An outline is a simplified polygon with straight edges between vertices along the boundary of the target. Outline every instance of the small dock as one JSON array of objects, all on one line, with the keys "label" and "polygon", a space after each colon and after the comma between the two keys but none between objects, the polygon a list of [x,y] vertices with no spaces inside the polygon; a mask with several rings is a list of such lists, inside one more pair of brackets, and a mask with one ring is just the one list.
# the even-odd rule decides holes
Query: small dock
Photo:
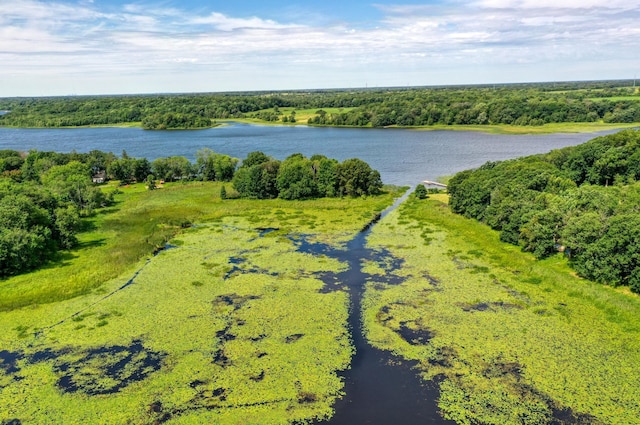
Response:
[{"label": "small dock", "polygon": [[445,184],[437,182],[425,180],[426,181],[422,181],[422,185],[423,184],[428,188],[440,188],[445,189],[448,187]]}]

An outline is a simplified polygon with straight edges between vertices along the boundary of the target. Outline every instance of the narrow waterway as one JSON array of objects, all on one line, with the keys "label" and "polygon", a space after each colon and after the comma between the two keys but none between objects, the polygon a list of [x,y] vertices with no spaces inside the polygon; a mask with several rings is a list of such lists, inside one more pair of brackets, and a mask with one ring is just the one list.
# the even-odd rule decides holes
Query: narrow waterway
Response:
[{"label": "narrow waterway", "polygon": [[[362,318],[362,302],[366,282],[372,277],[362,271],[363,260],[384,261],[394,269],[399,269],[402,265],[402,260],[392,257],[390,252],[370,249],[366,246],[367,238],[378,220],[399,206],[407,197],[408,193],[381,214],[380,218],[371,223],[347,243],[346,250],[334,249],[328,245],[319,243],[308,243],[303,239],[297,242],[300,251],[318,255],[322,254],[349,264],[348,270],[326,278],[327,290],[335,290],[341,285],[330,285],[336,281],[347,287],[350,295],[350,304],[349,325],[355,350],[350,369],[343,373],[346,395],[336,403],[334,416],[326,423],[332,425],[347,425],[360,424],[387,425],[393,423],[406,425],[421,424],[454,424],[455,422],[444,420],[439,413],[437,402],[439,391],[436,382],[424,382],[418,375],[412,364],[388,352],[375,348],[368,343],[363,333]],[[398,284],[403,281],[394,276],[387,283]]]}]

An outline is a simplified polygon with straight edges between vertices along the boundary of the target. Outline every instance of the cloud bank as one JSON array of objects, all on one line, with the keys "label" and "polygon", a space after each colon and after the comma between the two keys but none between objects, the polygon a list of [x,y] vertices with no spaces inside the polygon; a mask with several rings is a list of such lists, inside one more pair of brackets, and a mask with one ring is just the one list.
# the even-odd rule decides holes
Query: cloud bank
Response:
[{"label": "cloud bank", "polygon": [[427,5],[374,5],[383,17],[373,22],[327,20],[331,25],[317,26],[301,21],[278,21],[248,14],[244,16],[229,16],[215,10],[192,10],[135,4],[108,7],[89,2],[13,0],[0,4],[0,96],[247,90],[445,84],[621,78],[631,78],[640,73],[638,48],[640,37],[640,0],[468,0],[448,0]]}]

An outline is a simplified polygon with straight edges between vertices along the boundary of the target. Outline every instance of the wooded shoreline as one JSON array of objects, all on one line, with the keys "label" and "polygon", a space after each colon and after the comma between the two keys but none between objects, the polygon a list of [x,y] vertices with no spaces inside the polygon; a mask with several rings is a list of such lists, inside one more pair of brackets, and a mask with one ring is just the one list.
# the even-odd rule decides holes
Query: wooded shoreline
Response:
[{"label": "wooded shoreline", "polygon": [[0,99],[0,110],[12,111],[0,116],[0,126],[46,128],[137,124],[148,130],[209,128],[220,121],[231,120],[264,124],[275,123],[284,125],[301,124],[337,127],[380,128],[472,129],[477,131],[530,133],[568,131],[581,131],[593,125],[600,129],[600,125],[611,124],[616,128],[640,122],[640,90],[625,81],[603,81],[597,82],[549,83],[521,85],[420,88],[402,88],[250,93],[99,96]]}]

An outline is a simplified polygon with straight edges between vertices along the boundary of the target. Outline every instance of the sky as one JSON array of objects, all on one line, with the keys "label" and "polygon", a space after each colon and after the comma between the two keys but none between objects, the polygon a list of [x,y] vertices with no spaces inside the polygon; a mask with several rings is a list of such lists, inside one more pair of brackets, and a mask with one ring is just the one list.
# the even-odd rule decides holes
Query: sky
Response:
[{"label": "sky", "polygon": [[640,0],[457,0],[399,1],[326,0],[302,2],[225,0],[0,0],[0,97],[105,94],[170,93],[446,85],[640,78]]}]

